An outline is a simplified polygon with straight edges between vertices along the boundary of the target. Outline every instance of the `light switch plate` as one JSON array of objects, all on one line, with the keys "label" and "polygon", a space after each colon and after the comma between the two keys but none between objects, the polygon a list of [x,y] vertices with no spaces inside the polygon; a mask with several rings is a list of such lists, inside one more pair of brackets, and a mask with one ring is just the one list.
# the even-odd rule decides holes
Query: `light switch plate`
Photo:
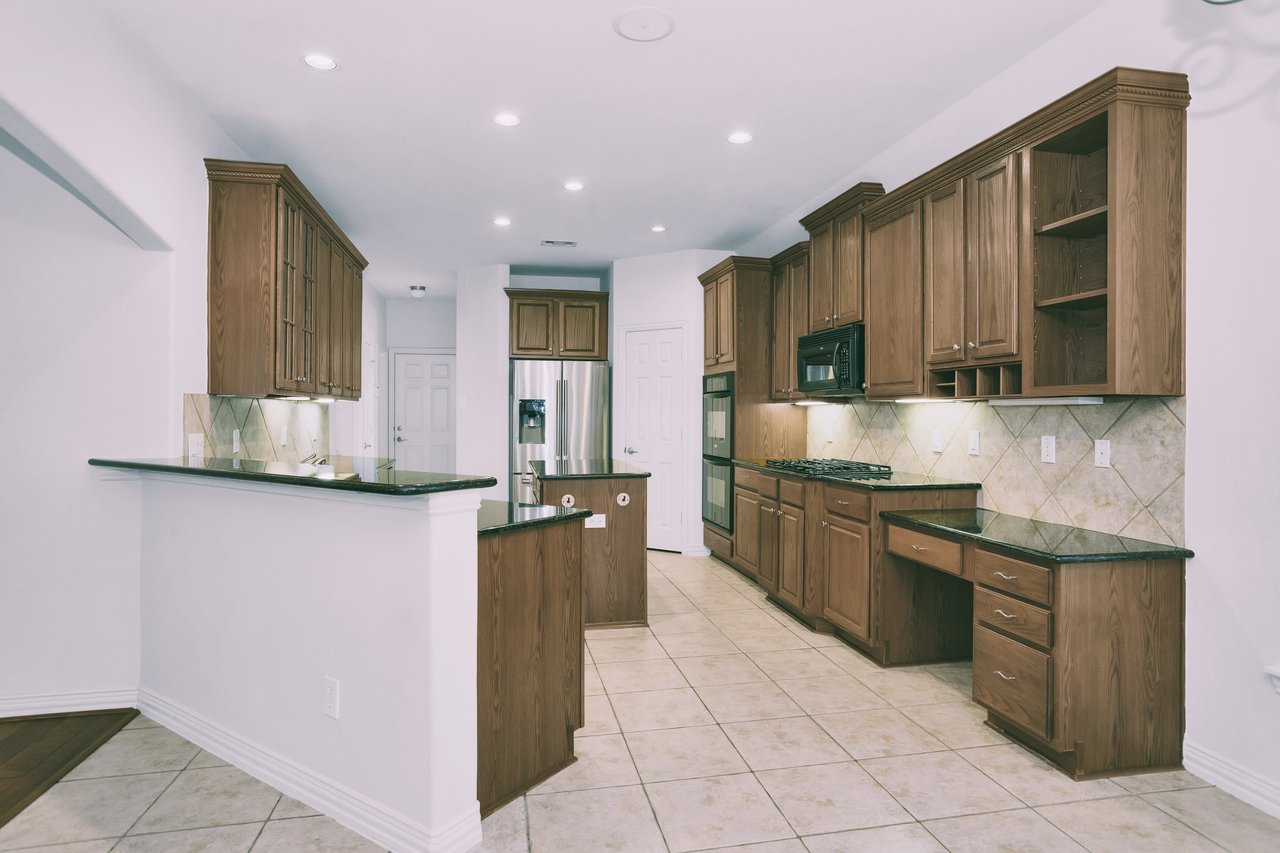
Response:
[{"label": "light switch plate", "polygon": [[1041,436],[1041,449],[1040,462],[1052,464],[1056,463],[1056,436],[1051,435]]},{"label": "light switch plate", "polygon": [[232,450],[233,454],[241,452],[241,437],[239,428],[232,431]]},{"label": "light switch plate", "polygon": [[585,520],[585,527],[594,529],[607,527],[606,516],[602,514],[594,514]]},{"label": "light switch plate", "polygon": [[279,445],[283,447],[288,445],[288,428],[286,424],[279,427]]},{"label": "light switch plate", "polygon": [[931,448],[934,453],[942,453],[944,450],[944,444],[942,431],[939,428],[932,431],[932,444]]},{"label": "light switch plate", "polygon": [[192,461],[203,459],[205,454],[204,437],[203,433],[188,434],[188,459]]},{"label": "light switch plate", "polygon": [[980,432],[976,430],[968,432],[968,454],[976,456],[980,454]]},{"label": "light switch plate", "polygon": [[1100,440],[1095,440],[1094,461],[1094,467],[1107,468],[1111,467],[1111,450],[1109,440]]}]

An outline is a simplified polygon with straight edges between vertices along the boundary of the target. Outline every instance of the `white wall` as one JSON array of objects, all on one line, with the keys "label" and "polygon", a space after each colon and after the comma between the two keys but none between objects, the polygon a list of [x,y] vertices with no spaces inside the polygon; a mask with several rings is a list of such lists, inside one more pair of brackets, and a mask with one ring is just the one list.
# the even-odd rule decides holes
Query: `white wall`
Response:
[{"label": "white wall", "polygon": [[507,500],[510,493],[509,470],[509,305],[504,289],[509,285],[509,267],[504,264],[459,271],[457,285],[457,351],[458,371],[457,468],[460,473],[495,476],[499,485],[483,492],[483,498]]},{"label": "white wall", "polygon": [[[1118,64],[1184,72],[1190,76],[1192,99],[1188,124],[1187,375],[1186,542],[1198,554],[1187,569],[1186,766],[1241,797],[1280,815],[1280,697],[1263,677],[1262,666],[1280,664],[1280,574],[1273,569],[1280,546],[1280,495],[1274,487],[1275,462],[1259,458],[1258,443],[1235,438],[1275,419],[1268,372],[1280,357],[1274,326],[1280,303],[1272,258],[1276,219],[1267,202],[1280,188],[1280,121],[1275,94],[1280,85],[1275,55],[1280,9],[1274,2],[1219,6],[1182,0],[1113,0],[840,182],[823,199],[859,180],[879,180],[891,189]],[[791,215],[742,248],[744,253],[769,255],[803,236]]]},{"label": "white wall", "polygon": [[683,553],[705,554],[701,514],[701,452],[702,308],[702,290],[697,276],[727,256],[727,251],[695,250],[618,260],[612,264],[610,335],[616,387],[613,396],[613,456],[624,459],[625,394],[620,393],[627,369],[624,336],[628,327],[673,325],[684,328],[686,383],[684,446],[684,484],[680,491],[685,495]]},{"label": "white wall", "polygon": [[386,386],[385,376],[387,357],[386,331],[387,323],[387,301],[366,282],[362,294],[361,371],[361,399],[355,402],[339,401],[330,404],[330,453],[364,457],[385,456]]},{"label": "white wall", "polygon": [[422,348],[455,349],[457,344],[457,302],[452,300],[422,298],[424,299],[386,299],[386,345],[390,348]]},{"label": "white wall", "polygon": [[546,289],[600,291],[607,289],[600,276],[579,276],[528,274],[512,274],[508,287],[522,289]]}]

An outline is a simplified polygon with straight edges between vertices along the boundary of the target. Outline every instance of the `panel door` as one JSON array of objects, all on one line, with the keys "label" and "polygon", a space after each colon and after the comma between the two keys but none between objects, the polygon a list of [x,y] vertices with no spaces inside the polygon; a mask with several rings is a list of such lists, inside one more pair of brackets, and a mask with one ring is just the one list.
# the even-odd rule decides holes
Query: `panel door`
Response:
[{"label": "panel door", "polygon": [[317,394],[317,333],[319,284],[318,279],[319,227],[311,215],[304,211],[301,217],[301,270],[298,278],[299,288],[297,307],[297,317],[295,362],[297,366],[297,391]]},{"label": "panel door", "polygon": [[397,469],[416,471],[452,471],[456,469],[456,407],[455,398],[456,376],[456,355],[435,355],[398,353],[394,356],[393,445],[392,451]]},{"label": "panel door", "polygon": [[809,259],[805,257],[792,262],[789,266],[788,272],[791,301],[790,311],[791,331],[788,337],[787,352],[789,399],[803,399],[806,395],[797,390],[799,384],[797,358],[798,338],[808,333],[809,267]]},{"label": "panel door", "polygon": [[759,568],[759,536],[760,532],[759,515],[759,497],[756,493],[742,489],[735,489],[733,514],[734,524],[734,548],[735,562],[748,572],[756,574]]},{"label": "panel door", "polygon": [[302,210],[297,200],[281,189],[279,196],[277,245],[279,262],[276,298],[275,384],[277,391],[297,391],[300,386],[300,371],[297,356],[300,346],[302,251]]},{"label": "panel door", "polygon": [[897,396],[923,394],[922,245],[920,203],[914,203],[870,227],[867,234],[867,299],[866,350],[867,394],[871,396]]},{"label": "panel door", "polygon": [[510,318],[511,326],[510,355],[516,357],[556,358],[557,354],[554,342],[555,318],[555,301],[550,298],[533,298],[522,297],[510,299]]},{"label": "panel door", "polygon": [[704,367],[714,366],[718,362],[719,354],[719,338],[717,330],[718,308],[717,292],[716,283],[704,284]]},{"label": "panel door", "polygon": [[783,502],[779,505],[778,526],[778,596],[798,608],[803,607],[803,578],[805,555],[805,516],[804,511]]},{"label": "panel door", "polygon": [[970,179],[969,206],[969,334],[966,344],[970,357],[981,358],[1016,355],[1018,348],[1018,233],[1017,155],[1010,155],[974,173]]},{"label": "panel door", "polygon": [[833,328],[833,232],[831,223],[827,223],[810,232],[810,262],[808,296],[808,323],[806,334]]},{"label": "panel door", "polygon": [[857,210],[847,212],[834,219],[831,226],[832,236],[832,293],[833,325],[838,326],[863,320],[863,300],[861,258],[861,218]]},{"label": "panel door", "polygon": [[941,188],[924,199],[924,272],[925,360],[930,363],[962,362],[968,355],[965,345],[966,250],[965,233],[964,180],[959,180],[949,186]]},{"label": "panel door", "polygon": [[716,284],[718,357],[717,363],[734,362],[736,346],[736,291],[734,277],[730,272],[718,280]]},{"label": "panel door", "polygon": [[332,274],[333,238],[325,229],[319,228],[317,232],[316,260],[315,371],[315,393],[321,396],[332,394],[333,376],[331,369],[332,351],[335,345],[332,334]]},{"label": "panel door", "polygon": [[557,302],[559,356],[565,358],[605,358],[607,354],[604,336],[603,303],[600,299],[565,299]]},{"label": "panel door", "polygon": [[347,327],[348,331],[347,348],[347,378],[344,382],[345,395],[352,400],[358,400],[361,395],[362,373],[362,347],[363,335],[362,316],[363,270],[352,260],[347,292],[348,306]]},{"label": "panel door", "polygon": [[759,520],[757,584],[767,591],[776,592],[778,588],[779,556],[778,549],[779,528],[778,505],[774,500],[760,499],[758,507]]},{"label": "panel door", "polygon": [[826,575],[824,617],[859,639],[869,640],[870,610],[870,539],[867,525],[846,519],[828,512],[824,514],[823,528]]},{"label": "panel door", "polygon": [[791,310],[792,302],[788,268],[784,266],[775,270],[772,277],[772,343],[770,364],[771,386],[771,397],[775,400],[789,400],[791,388],[795,383],[790,369],[795,357],[793,351]]},{"label": "panel door", "polygon": [[682,328],[631,330],[624,334],[626,359],[621,409],[624,453],[629,461],[652,474],[646,485],[649,497],[647,519],[649,548],[680,551],[684,545],[682,509],[685,505],[686,453],[683,430],[686,408],[686,373]]},{"label": "panel door", "polygon": [[345,272],[348,260],[338,241],[334,239],[330,243],[330,255],[327,290],[329,339],[327,356],[330,376],[325,393],[332,396],[343,396],[343,378],[346,374],[346,362],[351,356],[346,347],[346,332],[350,307],[346,298],[345,281]]}]

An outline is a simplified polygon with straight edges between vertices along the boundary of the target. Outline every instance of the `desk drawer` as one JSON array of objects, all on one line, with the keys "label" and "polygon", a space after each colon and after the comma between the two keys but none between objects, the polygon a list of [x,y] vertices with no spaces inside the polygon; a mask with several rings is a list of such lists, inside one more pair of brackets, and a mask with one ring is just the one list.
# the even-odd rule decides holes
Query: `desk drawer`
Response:
[{"label": "desk drawer", "polygon": [[975,553],[974,579],[977,583],[1046,605],[1052,605],[1052,570],[979,549]]},{"label": "desk drawer", "polygon": [[753,469],[740,466],[735,466],[735,486],[755,491],[764,497],[776,498],[778,494],[778,479],[773,476],[767,475]]},{"label": "desk drawer", "polygon": [[1012,639],[1007,638],[981,627],[975,627],[973,647],[973,699],[1030,733],[1046,740],[1051,740],[1050,717],[1050,691],[1051,657]]},{"label": "desk drawer", "polygon": [[960,543],[940,538],[911,529],[900,527],[894,524],[888,524],[887,550],[891,553],[956,575],[963,575],[963,549]]},{"label": "desk drawer", "polygon": [[825,509],[835,514],[862,521],[868,521],[870,516],[870,496],[867,492],[828,486],[824,486],[823,492]]},{"label": "desk drawer", "polygon": [[1018,637],[1045,649],[1052,647],[1051,613],[1047,610],[975,585],[973,612],[976,620],[987,625]]}]

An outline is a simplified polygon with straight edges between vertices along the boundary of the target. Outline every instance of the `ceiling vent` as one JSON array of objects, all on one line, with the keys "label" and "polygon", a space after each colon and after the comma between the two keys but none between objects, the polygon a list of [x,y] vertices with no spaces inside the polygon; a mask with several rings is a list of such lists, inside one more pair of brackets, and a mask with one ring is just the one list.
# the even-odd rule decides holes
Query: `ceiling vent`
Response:
[{"label": "ceiling vent", "polygon": [[570,248],[575,247],[578,245],[577,241],[567,240],[540,240],[540,245],[544,247]]}]

